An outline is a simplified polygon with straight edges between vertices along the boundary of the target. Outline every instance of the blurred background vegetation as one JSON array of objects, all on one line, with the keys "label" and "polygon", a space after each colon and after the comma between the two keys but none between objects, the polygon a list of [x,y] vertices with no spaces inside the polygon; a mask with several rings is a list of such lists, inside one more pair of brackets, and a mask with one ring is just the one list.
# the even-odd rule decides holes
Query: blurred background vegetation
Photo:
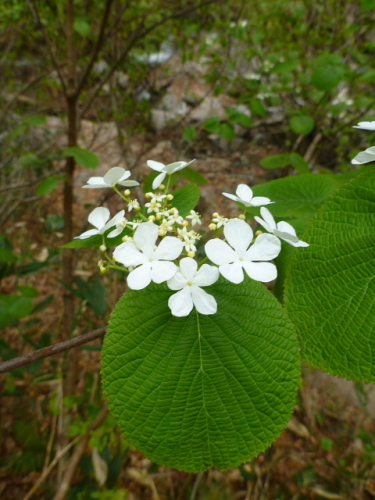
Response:
[{"label": "blurred background vegetation", "polygon": [[[243,181],[251,185],[289,175],[343,173],[351,171],[350,159],[364,148],[375,145],[375,134],[358,132],[351,127],[362,120],[374,120],[375,99],[374,38],[375,0],[242,0],[211,1],[185,0],[3,0],[0,4],[0,277],[0,357],[5,360],[106,325],[110,310],[125,289],[121,275],[97,277],[97,253],[92,249],[77,251],[59,248],[81,232],[89,209],[101,203],[116,209],[116,202],[109,193],[79,190],[90,175],[103,175],[110,167],[119,165],[131,170],[133,177],[142,182],[147,174],[146,160],[171,161],[197,158],[196,168],[209,182],[198,210],[234,216],[219,195]],[[172,499],[375,499],[375,440],[371,391],[360,383],[341,383],[305,368],[294,417],[278,441],[257,459],[227,472],[212,470],[199,475],[180,472],[150,462],[121,435],[107,412],[101,389],[99,368],[101,341],[0,375],[2,402],[0,409],[0,496],[5,499]],[[200,175],[192,181],[206,182]],[[146,191],[152,179],[146,176]]]}]

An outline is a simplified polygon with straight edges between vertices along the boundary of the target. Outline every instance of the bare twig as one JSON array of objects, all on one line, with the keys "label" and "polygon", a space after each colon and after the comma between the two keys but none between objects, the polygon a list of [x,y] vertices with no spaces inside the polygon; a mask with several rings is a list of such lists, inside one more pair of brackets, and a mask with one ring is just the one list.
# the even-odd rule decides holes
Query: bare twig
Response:
[{"label": "bare twig", "polygon": [[89,443],[90,439],[90,432],[98,428],[103,424],[107,417],[108,413],[108,409],[105,407],[91,426],[89,432],[82,439],[79,444],[70,458],[66,469],[62,479],[60,483],[56,494],[53,500],[63,500],[67,493],[71,483],[77,466]]},{"label": "bare twig", "polygon": [[44,469],[41,475],[36,482],[23,499],[24,500],[29,500],[42,483],[47,477],[52,470],[56,465],[61,458],[69,451],[72,446],[78,442],[83,437],[78,436],[66,446],[62,450],[58,452],[53,460],[48,467]]},{"label": "bare twig", "polygon": [[17,368],[31,363],[43,358],[48,357],[92,341],[99,338],[103,337],[106,331],[105,327],[93,331],[47,347],[7,361],[0,364],[0,374],[10,371]]}]

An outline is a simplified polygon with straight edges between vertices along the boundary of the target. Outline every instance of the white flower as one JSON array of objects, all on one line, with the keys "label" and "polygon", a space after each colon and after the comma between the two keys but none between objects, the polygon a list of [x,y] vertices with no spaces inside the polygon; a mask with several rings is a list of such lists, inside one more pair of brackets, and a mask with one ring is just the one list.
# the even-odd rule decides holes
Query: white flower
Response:
[{"label": "white flower", "polygon": [[196,212],[193,210],[191,210],[190,213],[191,214],[187,216],[186,219],[191,219],[191,225],[193,226],[197,224],[201,224],[201,218],[200,214]]},{"label": "white flower", "polygon": [[130,187],[139,185],[139,183],[135,181],[127,180],[130,176],[131,172],[124,169],[120,167],[114,167],[109,170],[103,177],[92,177],[87,181],[87,185],[83,186],[83,188],[100,188],[113,187],[117,184],[120,184],[121,186]]},{"label": "white flower", "polygon": [[217,304],[215,298],[199,287],[208,286],[216,282],[219,276],[219,272],[218,268],[205,264],[198,270],[198,266],[196,261],[189,257],[181,259],[179,268],[174,277],[167,281],[168,287],[172,290],[180,290],[169,298],[168,304],[173,315],[178,317],[187,316],[195,306],[198,312],[206,315],[217,313]]},{"label": "white flower", "polygon": [[[79,236],[75,237],[75,239],[85,239],[95,235],[99,235],[104,234],[105,231],[111,227],[115,226],[119,220],[123,218],[125,211],[123,210],[117,214],[108,222],[107,222],[110,216],[110,212],[107,208],[103,207],[97,207],[89,214],[88,221],[97,229],[91,229],[83,233]],[[114,235],[108,237],[114,237]]]},{"label": "white flower", "polygon": [[366,121],[362,122],[359,122],[358,125],[352,127],[355,128],[374,131],[375,129],[375,121]]},{"label": "white flower", "polygon": [[138,200],[136,199],[134,199],[130,201],[128,205],[128,211],[132,211],[133,210],[137,211],[140,210],[140,205]]},{"label": "white flower", "polygon": [[213,215],[212,222],[215,223],[217,229],[223,226],[227,223],[229,219],[218,214],[219,213],[214,213]]},{"label": "white flower", "polygon": [[165,237],[156,249],[155,244],[158,237],[159,227],[152,222],[147,222],[139,225],[134,234],[134,243],[127,241],[118,246],[113,254],[115,259],[127,267],[131,266],[136,268],[130,272],[127,280],[129,288],[137,290],[147,287],[151,282],[160,283],[171,279],[177,270],[177,266],[171,261],[179,257],[182,251],[183,246],[183,242],[175,237]]},{"label": "white flower", "polygon": [[120,234],[124,229],[127,226],[128,222],[126,218],[124,216],[124,209],[114,216],[115,217],[111,220],[112,226],[115,225],[117,229],[115,229],[109,233],[107,237],[109,238],[113,238]]},{"label": "white flower", "polygon": [[261,215],[263,219],[259,217],[255,216],[255,220],[265,228],[268,232],[272,233],[277,237],[282,239],[290,244],[295,247],[307,247],[310,245],[305,242],[298,239],[295,229],[288,223],[284,221],[282,221],[276,224],[276,223],[272,215],[268,209],[263,206],[260,210]]},{"label": "white flower", "polygon": [[224,227],[224,235],[228,243],[218,239],[213,239],[206,243],[205,248],[206,254],[210,260],[219,266],[220,273],[228,280],[233,283],[238,284],[242,282],[244,278],[243,268],[249,277],[257,281],[266,282],[274,280],[277,276],[277,270],[275,265],[264,261],[272,260],[279,254],[281,247],[280,241],[276,236],[268,234],[263,234],[258,237],[253,245],[250,245],[253,239],[253,232],[250,226],[244,221],[240,219],[231,219]]},{"label": "white flower", "polygon": [[375,146],[373,146],[358,154],[351,162],[353,164],[361,164],[368,163],[374,161],[375,161]]},{"label": "white flower", "polygon": [[269,198],[263,197],[253,197],[253,193],[250,187],[244,184],[240,184],[237,188],[236,193],[237,196],[231,194],[225,193],[221,193],[226,197],[241,203],[247,207],[254,206],[258,206],[265,205],[273,203]]},{"label": "white flower", "polygon": [[172,174],[186,167],[195,161],[195,160],[188,162],[181,161],[172,163],[168,165],[158,162],[152,160],[148,160],[147,165],[154,170],[155,170],[161,173],[154,179],[152,186],[153,189],[157,189],[164,180],[167,174],[171,175]]}]

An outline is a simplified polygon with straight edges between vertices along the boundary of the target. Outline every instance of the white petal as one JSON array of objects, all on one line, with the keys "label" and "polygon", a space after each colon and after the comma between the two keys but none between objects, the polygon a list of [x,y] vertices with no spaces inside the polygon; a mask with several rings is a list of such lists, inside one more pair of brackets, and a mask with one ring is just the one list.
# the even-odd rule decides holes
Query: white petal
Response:
[{"label": "white petal", "polygon": [[169,298],[168,305],[171,310],[172,314],[177,317],[183,317],[188,315],[192,311],[193,307],[193,303],[191,295],[190,286],[186,286],[185,288],[173,295]]},{"label": "white petal", "polygon": [[161,283],[171,279],[175,274],[178,268],[173,262],[163,261],[157,261],[151,263],[151,278],[153,282],[157,283]]},{"label": "white petal", "polygon": [[357,155],[351,162],[353,164],[362,164],[370,162],[375,161],[375,146],[370,148],[369,148],[362,152]]},{"label": "white petal", "polygon": [[252,207],[253,206],[257,206],[266,205],[274,203],[269,198],[265,197],[254,197],[251,202]]},{"label": "white petal", "polygon": [[158,260],[173,260],[179,257],[182,251],[184,244],[179,238],[176,237],[166,236],[160,243],[158,247],[153,254],[153,259]]},{"label": "white petal", "polygon": [[116,228],[107,235],[108,238],[113,238],[117,236],[122,232],[124,228]]},{"label": "white petal", "polygon": [[293,242],[289,242],[292,246],[297,247],[306,247],[311,246],[308,243],[301,240],[300,239],[297,243]]},{"label": "white petal", "polygon": [[98,230],[96,229],[91,229],[74,238],[75,239],[85,239],[98,234]]},{"label": "white petal", "polygon": [[104,182],[103,177],[92,177],[87,181],[87,185],[83,186],[83,188],[99,188],[108,187],[108,185]]},{"label": "white petal", "polygon": [[267,208],[263,207],[261,207],[260,211],[261,215],[266,223],[270,228],[273,228],[268,232],[272,232],[277,226],[276,225],[276,223],[271,213]]},{"label": "white petal", "polygon": [[137,186],[140,184],[136,181],[129,180],[127,181],[120,181],[116,184],[118,184],[125,187],[132,187]]},{"label": "white petal", "polygon": [[154,180],[152,184],[152,188],[155,190],[156,189],[161,185],[164,180],[166,176],[166,173],[163,172],[157,176]]},{"label": "white petal", "polygon": [[255,242],[246,253],[246,261],[266,261],[274,259],[280,252],[281,248],[281,244],[279,239],[275,236],[271,234],[260,234],[255,241]]},{"label": "white petal", "polygon": [[367,130],[375,130],[375,121],[366,121],[362,122],[359,122],[358,125],[352,127],[355,128]]},{"label": "white petal", "polygon": [[187,280],[186,279],[182,274],[181,272],[177,271],[175,275],[169,280],[167,282],[168,287],[172,290],[180,290],[187,284]]},{"label": "white petal", "polygon": [[104,227],[110,216],[110,212],[107,208],[103,207],[96,207],[90,214],[88,218],[88,220],[92,225],[98,229],[100,229]]},{"label": "white petal", "polygon": [[250,244],[253,238],[253,231],[251,227],[244,220],[238,219],[233,219],[226,224],[224,228],[224,234],[228,242],[236,251],[241,252],[246,251]]},{"label": "white petal", "polygon": [[250,203],[253,197],[253,193],[250,187],[244,184],[241,184],[237,187],[236,194],[240,199],[249,203]]},{"label": "white petal", "polygon": [[230,264],[225,264],[220,266],[219,271],[220,269],[220,274],[229,281],[235,284],[238,284],[242,282],[244,278],[244,276],[241,262],[237,261],[237,262]]},{"label": "white petal", "polygon": [[105,174],[103,178],[104,182],[105,182],[111,186],[113,186],[125,176],[126,171],[124,168],[118,167],[113,167]]},{"label": "white petal", "polygon": [[298,241],[298,239],[296,236],[296,232],[293,226],[292,226],[288,223],[284,221],[282,221],[277,224],[277,230],[287,233],[297,238]]},{"label": "white petal", "polygon": [[207,242],[205,246],[205,252],[208,258],[213,262],[218,265],[227,264],[235,261],[237,258],[235,251],[225,242],[219,239],[212,239]]},{"label": "white petal", "polygon": [[240,200],[239,200],[237,196],[227,193],[221,193],[225,196],[230,199],[234,201],[242,201]]},{"label": "white petal", "polygon": [[180,271],[186,280],[192,282],[196,274],[198,267],[198,265],[196,261],[192,258],[187,257],[180,260]]},{"label": "white petal", "polygon": [[123,243],[117,247],[113,253],[114,258],[125,266],[127,267],[132,266],[137,266],[144,263],[149,262],[146,256],[138,250],[136,246],[131,242],[128,241]]},{"label": "white petal", "polygon": [[193,303],[199,313],[206,315],[213,314],[217,313],[217,303],[214,297],[203,290],[197,286],[191,286],[191,294]]},{"label": "white petal", "polygon": [[194,278],[193,283],[198,286],[210,286],[218,280],[219,276],[219,270],[217,267],[211,266],[207,264],[203,264],[199,270]]},{"label": "white petal", "polygon": [[260,281],[266,283],[274,280],[277,276],[277,269],[275,265],[271,263],[265,262],[254,262],[244,261],[243,266],[245,270],[249,277],[257,281]]},{"label": "white petal", "polygon": [[125,210],[122,210],[119,212],[111,219],[105,224],[105,229],[107,229],[114,226],[124,218]]},{"label": "white petal", "polygon": [[254,219],[267,231],[271,233],[273,233],[273,228],[270,227],[264,220],[257,216],[254,216]]},{"label": "white petal", "polygon": [[123,175],[119,180],[119,182],[125,181],[127,179],[131,176],[131,172],[127,170],[125,170]]},{"label": "white petal", "polygon": [[134,241],[138,249],[140,249],[149,259],[153,256],[155,244],[158,237],[158,226],[151,221],[147,222],[139,225],[134,234]]},{"label": "white petal", "polygon": [[163,171],[169,174],[171,174],[183,168],[187,165],[187,163],[183,161],[177,161],[179,162],[174,162],[170,164],[165,166],[163,169]]},{"label": "white petal", "polygon": [[129,288],[136,290],[142,289],[146,287],[150,284],[151,280],[151,266],[149,262],[145,264],[140,266],[133,270],[128,276],[127,281]]},{"label": "white petal", "polygon": [[154,161],[152,160],[148,160],[147,163],[148,166],[154,170],[161,172],[164,168],[165,166],[163,163]]}]

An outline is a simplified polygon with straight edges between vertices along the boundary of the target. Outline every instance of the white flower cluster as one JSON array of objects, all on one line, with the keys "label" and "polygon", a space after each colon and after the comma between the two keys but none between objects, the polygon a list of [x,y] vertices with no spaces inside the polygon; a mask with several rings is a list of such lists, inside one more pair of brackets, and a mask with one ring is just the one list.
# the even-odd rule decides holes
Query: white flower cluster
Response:
[{"label": "white flower cluster", "polygon": [[261,217],[254,218],[267,232],[254,237],[253,228],[246,222],[244,214],[230,220],[215,212],[208,229],[217,230],[222,228],[224,239],[216,238],[209,240],[205,245],[206,260],[210,260],[214,265],[203,263],[199,265],[194,259],[197,249],[196,245],[202,235],[191,228],[201,223],[201,216],[194,210],[184,219],[172,204],[173,195],[167,193],[167,189],[161,184],[167,175],[171,175],[192,163],[176,162],[166,166],[161,163],[149,160],[148,166],[159,172],[153,183],[153,189],[160,189],[165,192],[151,192],[146,194],[147,201],[142,210],[138,200],[130,198],[130,190],[125,190],[123,196],[116,187],[117,183],[126,187],[138,185],[137,181],[129,181],[130,172],[118,167],[112,168],[103,178],[95,177],[89,179],[85,188],[112,187],[127,203],[128,211],[136,211],[136,217],[131,220],[126,219],[122,210],[111,219],[109,210],[104,207],[97,207],[89,216],[88,220],[95,228],[87,231],[76,238],[83,239],[96,235],[102,235],[101,251],[106,252],[104,234],[108,229],[113,228],[106,236],[110,239],[120,235],[127,227],[133,235],[126,234],[122,239],[122,243],[113,251],[113,258],[106,254],[107,261],[99,260],[100,271],[105,272],[110,268],[121,269],[128,273],[127,282],[130,289],[139,290],[148,286],[151,282],[158,283],[166,282],[170,289],[177,292],[170,297],[168,304],[173,315],[179,317],[188,315],[194,307],[200,314],[215,314],[217,310],[216,298],[202,289],[215,283],[220,275],[236,285],[243,281],[245,272],[251,279],[262,282],[272,282],[277,276],[276,266],[271,261],[277,257],[281,249],[281,238],[295,247],[309,246],[304,242],[299,240],[293,227],[285,221],[276,223],[269,210],[263,206],[274,203],[266,197],[254,197],[251,188],[241,183],[236,190],[236,196],[226,193],[222,194],[246,207],[261,206]]}]

